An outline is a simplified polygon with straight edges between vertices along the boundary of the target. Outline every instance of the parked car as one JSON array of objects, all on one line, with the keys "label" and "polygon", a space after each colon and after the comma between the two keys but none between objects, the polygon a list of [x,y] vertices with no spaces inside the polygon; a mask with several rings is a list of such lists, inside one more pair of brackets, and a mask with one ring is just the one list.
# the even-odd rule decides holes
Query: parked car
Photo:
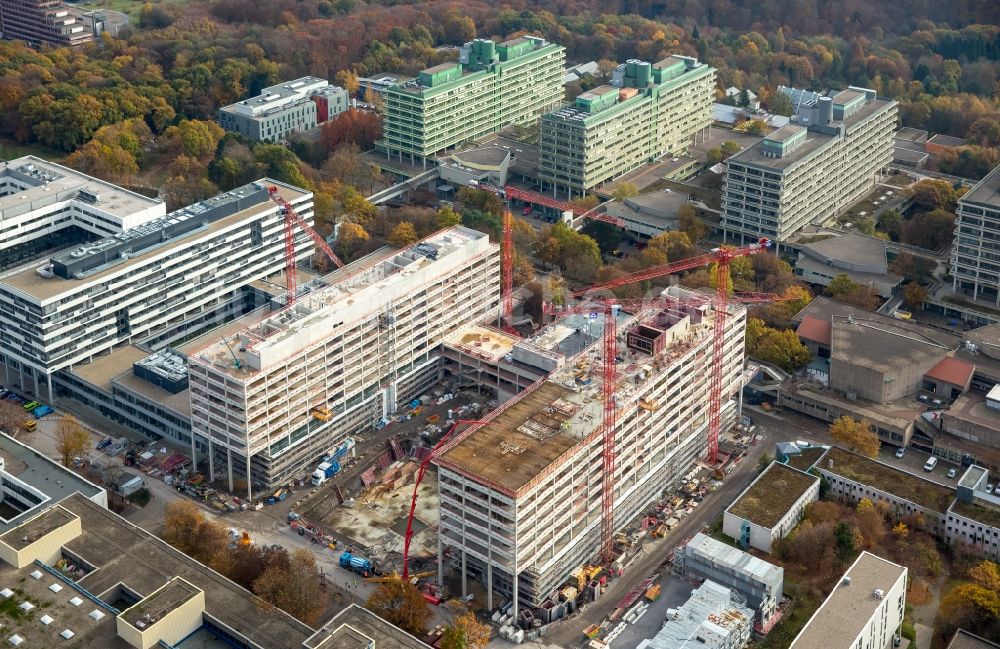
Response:
[{"label": "parked car", "polygon": [[42,405],[40,402],[34,401],[29,402],[23,405],[24,410],[31,412],[36,408]]},{"label": "parked car", "polygon": [[901,447],[896,450],[895,455],[896,458],[899,459],[903,458],[905,453],[905,447]]},{"label": "parked car", "polygon": [[992,484],[987,484],[986,487],[986,493],[988,494],[992,494],[994,489],[994,485]]},{"label": "parked car", "polygon": [[948,470],[947,474],[947,478],[952,479],[954,479],[957,475],[957,470],[956,468],[952,468]]},{"label": "parked car", "polygon": [[41,405],[33,410],[33,414],[36,419],[40,419],[45,416],[54,412],[53,408],[47,405]]}]

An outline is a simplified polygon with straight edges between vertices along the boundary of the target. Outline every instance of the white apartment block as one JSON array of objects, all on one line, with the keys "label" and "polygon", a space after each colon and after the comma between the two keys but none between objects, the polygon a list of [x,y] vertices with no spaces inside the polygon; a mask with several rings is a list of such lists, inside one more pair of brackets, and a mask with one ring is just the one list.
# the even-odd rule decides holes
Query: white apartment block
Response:
[{"label": "white apartment block", "polygon": [[58,231],[74,226],[99,237],[112,236],[166,214],[164,202],[146,197],[63,166],[32,156],[26,156],[5,162],[0,162],[0,251],[7,251],[16,246],[49,237]]},{"label": "white apartment block", "polygon": [[[243,312],[243,289],[248,283],[280,272],[285,267],[283,217],[266,188],[275,184],[304,220],[312,222],[312,193],[264,179],[184,208],[113,236],[56,255],[49,260],[17,268],[0,275],[0,357],[5,371],[5,386],[17,382],[37,395],[53,399],[53,375],[140,340],[157,349]],[[314,249],[303,232],[296,235],[299,261],[307,259]]]},{"label": "white apartment block", "polygon": [[500,285],[499,249],[483,232],[455,226],[402,251],[391,250],[360,260],[328,278],[329,286],[300,297],[296,303],[189,356],[192,434],[207,443],[214,465],[225,467],[231,490],[235,480],[245,480],[249,489],[255,484],[267,489],[284,483],[345,438],[367,428],[438,380],[440,372],[440,345],[446,337],[467,324],[497,316]]},{"label": "white apartment block", "polygon": [[346,90],[332,85],[326,80],[309,76],[262,89],[261,95],[221,108],[218,122],[224,129],[238,133],[257,141],[279,141],[292,133],[312,130],[350,108],[350,98]]},{"label": "white apartment block", "polygon": [[892,160],[898,109],[896,101],[877,99],[873,90],[851,87],[830,97],[810,95],[802,100],[791,123],[767,135],[764,139],[727,160],[724,184],[722,229],[726,235],[741,240],[755,240],[762,235],[782,242],[807,224],[829,221],[872,189]]},{"label": "white apartment block", "polygon": [[[540,384],[521,393],[487,424],[464,433],[439,451],[440,543],[453,549],[464,573],[485,581],[490,601],[494,590],[512,596],[515,616],[520,602],[536,607],[580,565],[596,556],[600,544],[603,486],[601,421],[602,418],[600,341],[570,359]],[[707,451],[708,405],[714,312],[710,306],[675,305],[667,308],[617,316],[620,342],[617,391],[616,464],[613,476],[616,530],[624,527],[667,487],[678,483]],[[732,306],[725,331],[723,396],[728,400],[738,389],[744,356],[745,308]],[[687,297],[693,293],[676,287],[664,292],[671,297]],[[735,406],[729,400],[724,407],[723,418],[734,417]]]},{"label": "white apartment block", "polygon": [[956,500],[948,510],[945,533],[945,539],[950,546],[960,543],[972,546],[981,555],[993,561],[1000,561],[1000,498],[993,489],[987,492],[987,486],[993,483],[986,468],[972,464],[958,480]]},{"label": "white apartment block", "polygon": [[907,569],[868,552],[862,553],[791,644],[790,649],[889,649],[893,644],[894,637],[900,633],[905,610],[905,600]]},{"label": "white apartment block", "polygon": [[1000,306],[1000,167],[997,167],[978,183],[959,200],[955,233],[955,242],[951,255],[951,273],[953,277],[953,290],[970,296],[975,300],[991,301],[995,306]]}]

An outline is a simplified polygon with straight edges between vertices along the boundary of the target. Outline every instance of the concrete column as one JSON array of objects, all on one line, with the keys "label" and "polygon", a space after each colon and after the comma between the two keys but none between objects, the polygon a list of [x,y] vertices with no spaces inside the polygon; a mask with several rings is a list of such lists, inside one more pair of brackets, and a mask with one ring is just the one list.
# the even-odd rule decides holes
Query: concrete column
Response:
[{"label": "concrete column", "polygon": [[251,471],[251,461],[249,455],[246,459],[246,470],[247,492],[247,497],[248,501],[252,501],[252,494]]},{"label": "concrete column", "polygon": [[209,433],[206,437],[208,444],[208,456],[209,478],[210,482],[214,482],[215,479],[214,474],[214,455],[213,451],[211,434]]},{"label": "concrete column", "polygon": [[196,434],[192,428],[191,435],[191,451],[192,465],[196,471],[197,463],[197,453]]},{"label": "concrete column", "polygon": [[38,380],[38,372],[33,370],[32,374],[34,385],[34,389],[33,394],[37,397],[40,391]]},{"label": "concrete column", "polygon": [[234,486],[232,466],[231,449],[227,446],[226,451],[227,466],[228,482],[228,488],[230,492],[233,492]]},{"label": "concrete column", "polygon": [[518,604],[519,590],[517,565],[515,556],[514,569],[512,572],[512,618],[516,624],[518,613]]},{"label": "concrete column", "polygon": [[462,588],[462,596],[463,598],[467,596],[467,575],[466,571],[467,565],[467,555],[465,547],[465,542],[463,538],[462,554],[461,556]]},{"label": "concrete column", "polygon": [[444,557],[443,553],[442,532],[441,526],[439,520],[439,528],[437,536],[438,554],[437,579],[438,586],[443,584],[443,563]]},{"label": "concrete column", "polygon": [[46,373],[47,388],[48,396],[48,400],[50,403],[54,401],[52,382],[52,376],[50,373]]}]

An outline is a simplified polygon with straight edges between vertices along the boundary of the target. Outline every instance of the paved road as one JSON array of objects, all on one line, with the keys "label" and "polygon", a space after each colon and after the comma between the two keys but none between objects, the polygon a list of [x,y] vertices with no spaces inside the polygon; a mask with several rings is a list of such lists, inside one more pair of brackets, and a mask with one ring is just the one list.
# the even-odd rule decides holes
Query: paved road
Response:
[{"label": "paved road", "polygon": [[700,505],[661,541],[647,543],[638,559],[634,561],[623,576],[613,581],[601,599],[588,605],[577,617],[552,625],[544,639],[545,643],[563,647],[576,647],[583,639],[582,630],[591,624],[599,623],[609,615],[620,600],[643,579],[652,574],[661,571],[661,567],[670,551],[684,540],[689,538],[713,521],[756,476],[756,466],[758,459],[772,443],[768,424],[759,424],[756,432],[765,438],[755,446],[751,447],[747,456],[719,489],[708,495]]}]

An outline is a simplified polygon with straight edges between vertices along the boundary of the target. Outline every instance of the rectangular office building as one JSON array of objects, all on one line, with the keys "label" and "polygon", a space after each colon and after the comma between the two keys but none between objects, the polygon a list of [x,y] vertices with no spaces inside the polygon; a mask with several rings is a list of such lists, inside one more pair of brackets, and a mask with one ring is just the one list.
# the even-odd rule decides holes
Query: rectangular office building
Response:
[{"label": "rectangular office building", "polygon": [[350,106],[350,99],[346,90],[332,85],[328,81],[314,77],[305,77],[263,89],[260,95],[220,109],[219,122],[224,129],[244,135],[255,141],[279,141],[294,133],[312,130],[341,113],[347,111]]},{"label": "rectangular office building", "polygon": [[477,39],[462,46],[459,62],[444,63],[420,72],[417,79],[397,84],[384,90],[385,111],[383,128],[384,138],[376,147],[390,158],[426,163],[427,158],[458,145],[477,140],[508,125],[532,123],[543,113],[558,105],[563,99],[562,79],[565,56],[564,48],[532,35],[498,44],[488,39]]},{"label": "rectangular office building", "polygon": [[767,135],[764,139],[727,160],[724,185],[722,228],[726,236],[741,241],[754,240],[763,236],[782,242],[807,224],[824,222],[836,216],[870,191],[893,159],[894,134],[897,122],[897,102],[878,98],[873,90],[851,87],[830,96],[801,93],[796,115],[789,124]]},{"label": "rectangular office building", "polygon": [[715,69],[693,58],[674,55],[654,64],[633,59],[618,67],[614,75],[614,85],[603,85],[580,95],[572,105],[542,116],[539,174],[543,189],[571,198],[582,195],[600,183],[617,177],[662,155],[676,155],[686,152],[687,147],[707,132],[713,120],[712,110],[716,73]]},{"label": "rectangular office building", "polygon": [[1000,308],[1000,167],[997,167],[978,183],[967,193],[959,199],[954,244],[951,255],[951,273],[953,277],[953,290],[970,296],[975,300],[989,301]]},{"label": "rectangular office building", "polygon": [[[264,179],[189,206],[119,234],[60,253],[45,262],[21,266],[0,275],[0,361],[6,370],[4,385],[18,383],[52,400],[54,374],[142,339],[158,349],[243,313],[243,286],[279,272],[285,267],[284,218],[267,189],[274,184],[305,221],[312,223],[312,192]],[[297,233],[297,259],[306,260],[314,248],[305,233]]]}]

